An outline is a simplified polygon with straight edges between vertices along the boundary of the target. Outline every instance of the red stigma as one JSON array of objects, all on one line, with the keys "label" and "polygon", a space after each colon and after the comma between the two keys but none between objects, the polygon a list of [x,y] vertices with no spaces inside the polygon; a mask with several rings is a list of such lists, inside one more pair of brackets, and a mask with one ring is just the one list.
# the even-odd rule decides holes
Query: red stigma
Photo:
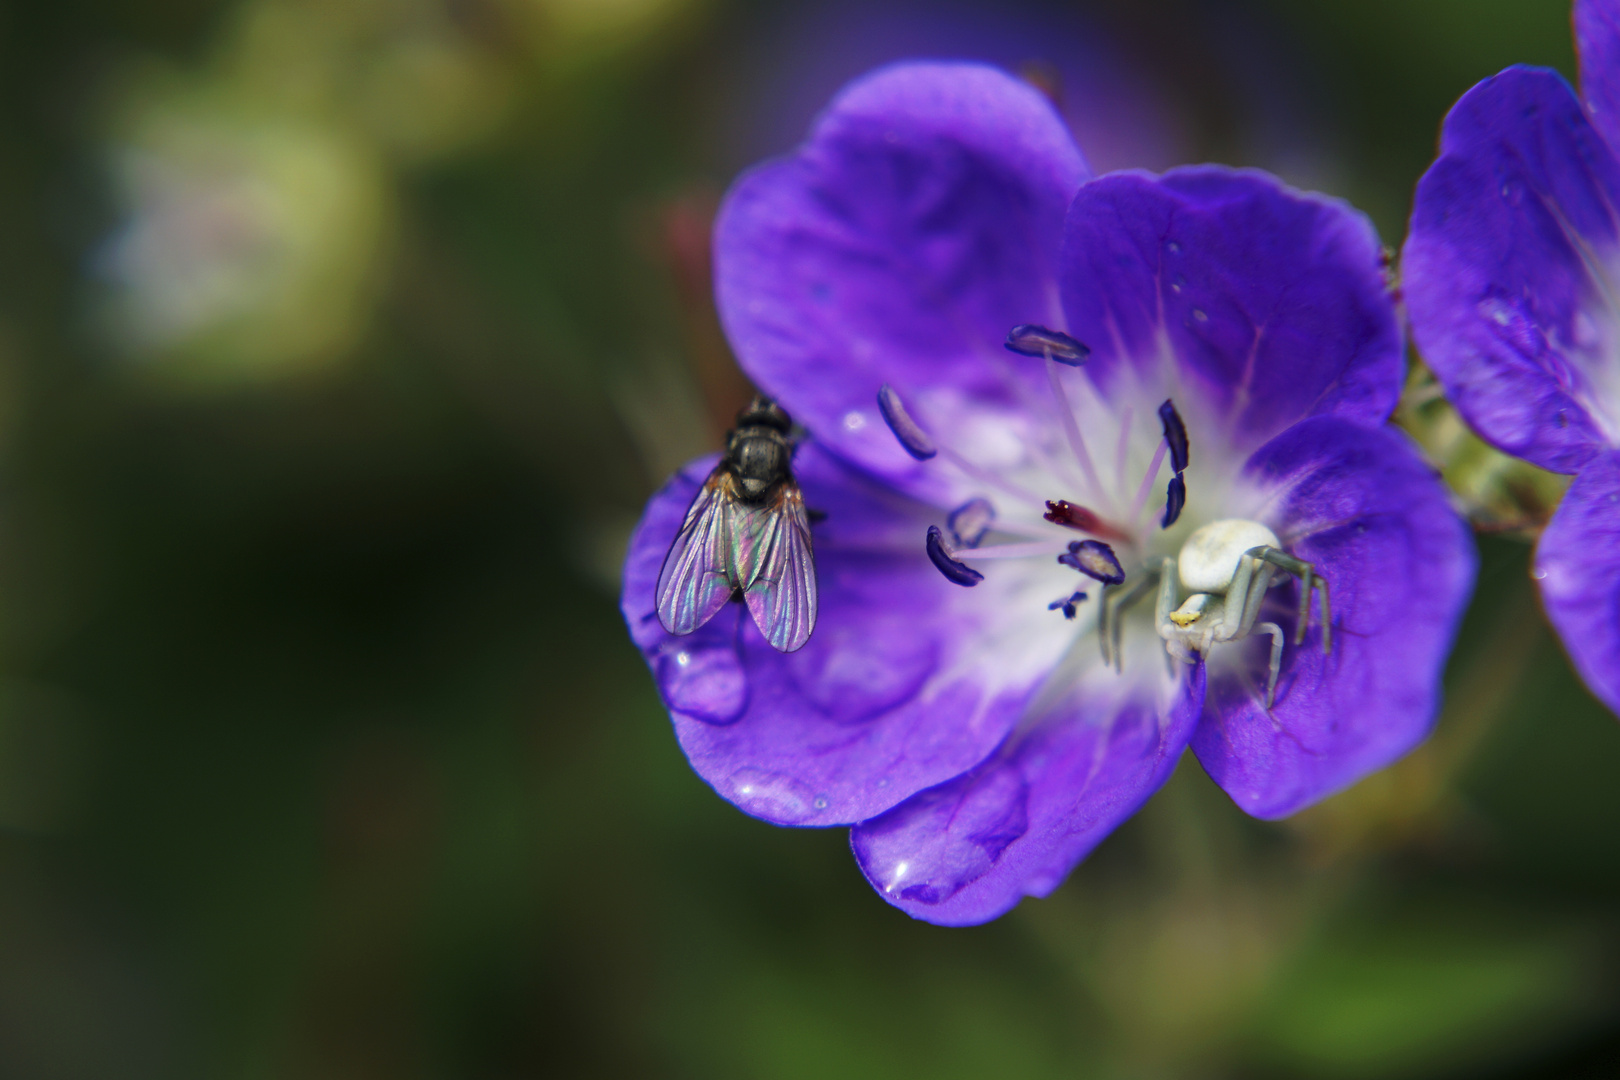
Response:
[{"label": "red stigma", "polygon": [[1046,501],[1046,511],[1043,516],[1046,521],[1067,527],[1105,539],[1128,544],[1134,542],[1134,537],[1118,527],[1100,518],[1091,510],[1064,500]]}]

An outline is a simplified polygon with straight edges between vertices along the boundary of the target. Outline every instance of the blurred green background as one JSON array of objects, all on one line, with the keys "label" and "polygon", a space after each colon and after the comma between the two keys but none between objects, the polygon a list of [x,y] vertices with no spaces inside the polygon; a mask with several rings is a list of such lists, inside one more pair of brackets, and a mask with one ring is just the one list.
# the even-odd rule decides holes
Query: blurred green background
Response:
[{"label": "blurred green background", "polygon": [[[1249,821],[1191,765],[1053,895],[982,929],[943,930],[907,920],[860,880],[841,832],[779,830],[740,815],[690,773],[616,609],[616,565],[643,499],[672,467],[709,448],[746,388],[731,365],[707,298],[707,221],[736,169],[796,142],[812,104],[871,61],[913,53],[969,55],[986,19],[1007,21],[1062,55],[995,56],[1104,73],[1074,124],[1102,166],[1212,160],[1265,166],[1366,208],[1393,246],[1444,110],[1466,86],[1516,60],[1574,69],[1562,0],[1123,0],[1043,5],[751,3],[735,0],[58,0],[0,6],[0,1076],[22,1078],[808,1077],[1612,1077],[1620,1068],[1620,724],[1586,695],[1539,617],[1522,539],[1483,535],[1480,588],[1448,676],[1451,694],[1436,737],[1405,763],[1286,823]],[[1141,108],[1109,129],[1108,86]]]}]

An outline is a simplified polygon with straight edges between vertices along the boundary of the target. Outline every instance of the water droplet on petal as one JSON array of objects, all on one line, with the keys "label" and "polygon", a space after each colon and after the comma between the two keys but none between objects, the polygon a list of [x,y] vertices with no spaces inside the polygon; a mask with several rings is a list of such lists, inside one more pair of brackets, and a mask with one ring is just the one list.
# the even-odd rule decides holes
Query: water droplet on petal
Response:
[{"label": "water droplet on petal", "polygon": [[732,801],[747,813],[776,823],[796,824],[813,817],[819,808],[815,804],[815,799],[802,784],[790,777],[777,773],[751,768],[742,768],[732,774],[727,781]]},{"label": "water droplet on petal", "polygon": [[1479,302],[1477,309],[1491,325],[1495,336],[1514,351],[1530,360],[1539,360],[1548,352],[1546,338],[1521,301],[1511,301],[1498,296],[1488,296]]},{"label": "water droplet on petal", "polygon": [[660,657],[657,668],[657,680],[669,708],[673,711],[708,723],[727,724],[736,720],[746,709],[749,696],[748,677],[733,646],[718,645],[713,647],[684,649]]},{"label": "water droplet on petal", "polygon": [[914,903],[939,904],[993,869],[1008,847],[1029,830],[1028,785],[1016,768],[998,767],[972,780],[961,778],[919,795],[881,817],[857,827],[852,838],[857,857],[869,877],[880,884],[886,893]]},{"label": "water droplet on petal", "polygon": [[1208,314],[1202,309],[1194,308],[1192,312],[1193,318],[1200,322],[1208,321]]},{"label": "water droplet on petal", "polygon": [[845,414],[842,422],[845,429],[852,432],[859,431],[865,427],[867,422],[865,415],[856,409]]}]

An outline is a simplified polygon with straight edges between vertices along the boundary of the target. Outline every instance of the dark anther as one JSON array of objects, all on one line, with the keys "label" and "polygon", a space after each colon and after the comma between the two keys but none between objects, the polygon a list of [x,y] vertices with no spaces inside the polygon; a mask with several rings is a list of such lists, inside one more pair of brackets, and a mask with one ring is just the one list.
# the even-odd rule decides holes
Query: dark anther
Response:
[{"label": "dark anther", "polygon": [[978,546],[989,529],[995,517],[994,507],[986,498],[975,497],[952,511],[947,517],[947,527],[957,547],[973,548]]},{"label": "dark anther", "polygon": [[1173,472],[1180,474],[1188,467],[1189,457],[1189,442],[1185,426],[1172,401],[1167,399],[1158,409],[1164,436],[1168,447]]},{"label": "dark anther", "polygon": [[1049,357],[1054,360],[1072,366],[1081,366],[1090,354],[1090,348],[1066,333],[1034,324],[1015,326],[1009,333],[1004,345],[1007,349],[1018,354],[1035,357]]},{"label": "dark anther", "polygon": [[937,525],[929,527],[927,535],[926,548],[929,558],[949,582],[970,588],[983,580],[983,575],[972,568],[954,559],[945,551],[941,529]]},{"label": "dark anther", "polygon": [[1167,502],[1161,527],[1168,528],[1175,523],[1181,513],[1186,501],[1186,488],[1184,477],[1179,473],[1170,480],[1167,490]]},{"label": "dark anther", "polygon": [[1088,593],[1076,591],[1067,598],[1054,601],[1048,605],[1048,610],[1057,610],[1061,609],[1066,619],[1071,621],[1077,616],[1077,604],[1088,599]]},{"label": "dark anther", "polygon": [[1072,541],[1068,546],[1068,553],[1057,556],[1058,561],[1107,585],[1119,585],[1125,580],[1125,572],[1109,545],[1096,540]]},{"label": "dark anther", "polygon": [[931,440],[908,414],[901,399],[891,386],[884,384],[878,392],[877,400],[882,416],[890,429],[907,453],[917,460],[927,460],[935,456],[937,451]]}]

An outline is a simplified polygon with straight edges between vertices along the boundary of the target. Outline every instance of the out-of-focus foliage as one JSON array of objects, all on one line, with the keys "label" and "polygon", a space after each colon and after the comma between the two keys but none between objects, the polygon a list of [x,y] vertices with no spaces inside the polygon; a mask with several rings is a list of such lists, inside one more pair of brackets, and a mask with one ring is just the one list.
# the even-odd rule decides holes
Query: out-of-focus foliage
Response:
[{"label": "out-of-focus foliage", "polygon": [[[1190,768],[1050,897],[981,929],[948,931],[909,922],[857,880],[840,833],[781,830],[741,817],[690,774],[615,608],[623,536],[653,484],[714,440],[746,393],[708,303],[707,223],[773,72],[837,70],[802,50],[837,47],[810,4],[695,0],[68,0],[0,9],[0,1069],[5,1077],[761,1076],[1598,1077],[1620,1057],[1620,726],[1585,694],[1540,621],[1524,541],[1560,494],[1555,480],[1508,471],[1415,381],[1402,418],[1482,524],[1482,571],[1436,736],[1402,764],[1285,823],[1252,822]],[[1062,20],[1157,94],[1185,157],[1263,165],[1355,200],[1394,244],[1445,107],[1469,84],[1516,60],[1571,65],[1565,6],[1552,0],[1120,0],[1018,7],[951,2],[932,14]],[[949,35],[907,18],[861,56],[903,55]]]}]

